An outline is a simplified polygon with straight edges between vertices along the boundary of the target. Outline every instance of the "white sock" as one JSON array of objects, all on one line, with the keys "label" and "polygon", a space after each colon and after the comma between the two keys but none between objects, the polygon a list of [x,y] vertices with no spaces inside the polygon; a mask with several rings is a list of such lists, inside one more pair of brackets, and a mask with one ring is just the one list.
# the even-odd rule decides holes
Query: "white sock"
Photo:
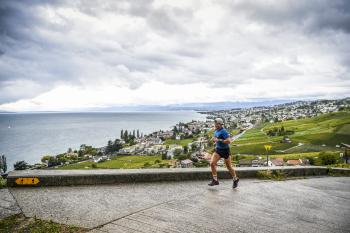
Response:
[{"label": "white sock", "polygon": [[213,176],[213,178],[216,182],[218,180],[217,176]]},{"label": "white sock", "polygon": [[237,180],[239,178],[235,176],[234,178],[233,176],[233,181]]}]

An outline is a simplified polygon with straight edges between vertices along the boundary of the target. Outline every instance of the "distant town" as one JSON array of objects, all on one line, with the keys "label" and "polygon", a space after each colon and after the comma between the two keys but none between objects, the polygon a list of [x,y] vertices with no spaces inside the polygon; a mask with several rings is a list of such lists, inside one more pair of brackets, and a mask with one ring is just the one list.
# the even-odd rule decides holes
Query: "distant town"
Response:
[{"label": "distant town", "polygon": [[[18,161],[14,166],[15,169],[34,169],[57,168],[70,166],[77,164],[85,163],[89,165],[83,168],[99,168],[99,164],[112,160],[119,157],[156,156],[156,160],[152,162],[145,162],[140,168],[165,167],[181,168],[196,167],[204,167],[209,166],[210,156],[213,152],[214,148],[214,144],[212,140],[213,134],[213,120],[218,117],[224,119],[225,127],[231,134],[233,152],[235,149],[236,143],[246,132],[264,124],[274,124],[281,123],[293,120],[305,119],[342,111],[349,111],[350,107],[350,97],[345,99],[333,100],[303,101],[277,105],[270,107],[258,107],[213,111],[200,112],[206,115],[206,120],[202,121],[180,122],[169,129],[165,131],[160,130],[146,135],[136,129],[125,129],[121,130],[119,137],[114,140],[109,140],[106,146],[98,148],[83,144],[77,149],[68,148],[67,152],[54,156],[50,155],[43,156],[40,163],[33,165],[29,165],[24,161]],[[296,166],[309,165],[314,162],[309,159],[302,158],[286,159],[281,157],[273,158],[268,158],[265,153],[245,153],[246,156],[236,152],[232,157],[236,166],[249,166],[253,167],[266,166]],[[292,142],[288,135],[294,133],[294,131],[283,126],[280,128],[275,128],[265,132],[262,127],[260,131],[270,137],[279,133],[281,137],[279,145],[284,145]],[[349,141],[345,141],[333,146],[338,152],[345,148],[345,156],[347,156],[347,148]],[[224,166],[224,161],[219,161],[218,166]],[[302,146],[303,142],[293,146],[294,147]],[[281,152],[286,153],[282,149]]]}]

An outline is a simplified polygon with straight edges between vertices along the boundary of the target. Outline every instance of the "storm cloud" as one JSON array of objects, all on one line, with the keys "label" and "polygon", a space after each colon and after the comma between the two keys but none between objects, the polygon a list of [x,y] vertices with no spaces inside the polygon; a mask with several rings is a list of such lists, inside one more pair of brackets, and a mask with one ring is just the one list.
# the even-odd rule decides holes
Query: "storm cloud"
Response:
[{"label": "storm cloud", "polygon": [[[94,96],[90,102],[83,98],[69,109],[124,104],[154,104],[223,101],[281,98],[330,98],[347,96],[350,89],[350,45],[350,2],[345,0],[275,1],[189,1],[141,0],[101,1],[57,1],[22,1],[0,0],[0,110],[44,110],[53,105],[62,110],[69,100],[62,98],[60,103],[55,98],[63,95],[68,96],[67,90],[85,96]],[[223,93],[219,95],[210,95],[204,92]]]}]

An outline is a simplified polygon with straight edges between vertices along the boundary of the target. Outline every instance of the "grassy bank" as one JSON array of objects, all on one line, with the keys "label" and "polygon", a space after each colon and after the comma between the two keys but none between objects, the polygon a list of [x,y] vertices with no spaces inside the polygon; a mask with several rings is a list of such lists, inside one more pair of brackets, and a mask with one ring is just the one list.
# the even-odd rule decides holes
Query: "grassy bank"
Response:
[{"label": "grassy bank", "polygon": [[65,170],[80,169],[128,169],[149,168],[153,168],[168,167],[172,160],[162,160],[160,156],[117,156],[111,160],[99,163],[95,163],[91,161],[83,162],[75,164],[65,165],[67,166],[58,167],[57,169]]},{"label": "grassy bank", "polygon": [[0,232],[8,233],[11,232],[22,232],[49,233],[47,232],[54,233],[82,233],[88,231],[85,229],[54,223],[50,221],[46,221],[34,218],[27,218],[21,214],[18,215],[14,215],[10,217],[0,220]]}]

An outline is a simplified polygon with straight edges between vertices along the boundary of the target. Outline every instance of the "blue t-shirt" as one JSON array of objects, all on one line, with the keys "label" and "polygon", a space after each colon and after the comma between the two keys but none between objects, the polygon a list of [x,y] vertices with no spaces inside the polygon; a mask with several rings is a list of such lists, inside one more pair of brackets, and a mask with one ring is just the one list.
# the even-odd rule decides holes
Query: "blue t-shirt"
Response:
[{"label": "blue t-shirt", "polygon": [[[227,129],[222,128],[219,130],[215,130],[214,135],[214,137],[217,137],[219,139],[225,140],[230,137],[229,133],[225,130]],[[216,144],[216,148],[221,149],[225,149],[229,148],[229,144],[225,144],[222,142],[218,141]]]}]

